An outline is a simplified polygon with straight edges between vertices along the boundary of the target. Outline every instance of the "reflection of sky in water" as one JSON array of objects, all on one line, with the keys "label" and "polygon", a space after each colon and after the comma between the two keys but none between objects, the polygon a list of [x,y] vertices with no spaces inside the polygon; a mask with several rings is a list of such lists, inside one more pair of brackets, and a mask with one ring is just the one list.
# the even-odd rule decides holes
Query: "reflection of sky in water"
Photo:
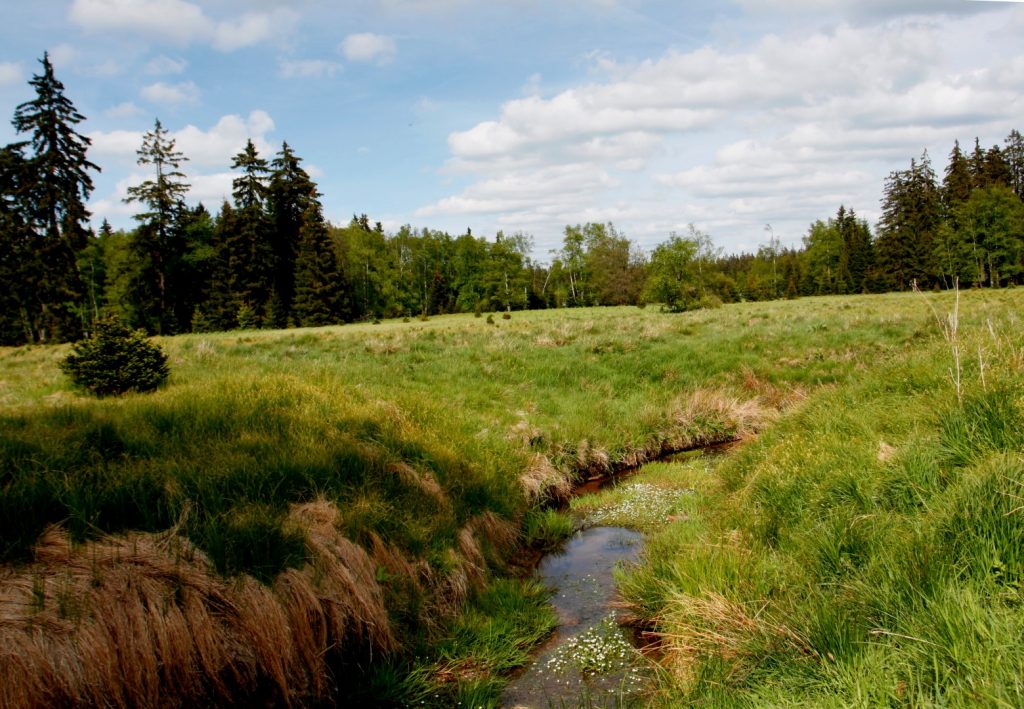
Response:
[{"label": "reflection of sky in water", "polygon": [[560,619],[560,626],[545,650],[507,689],[503,698],[503,705],[528,707],[573,706],[585,695],[594,707],[614,702],[621,689],[635,688],[640,678],[621,659],[610,662],[612,669],[606,674],[583,676],[572,656],[572,648],[565,645],[568,639],[580,637],[576,644],[591,657],[605,653],[614,658],[628,657],[624,632],[608,621],[615,588],[612,572],[617,563],[637,560],[642,547],[642,534],[631,530],[613,527],[593,527],[577,534],[569,540],[562,552],[548,556],[540,564],[537,574],[554,593],[551,601]]}]

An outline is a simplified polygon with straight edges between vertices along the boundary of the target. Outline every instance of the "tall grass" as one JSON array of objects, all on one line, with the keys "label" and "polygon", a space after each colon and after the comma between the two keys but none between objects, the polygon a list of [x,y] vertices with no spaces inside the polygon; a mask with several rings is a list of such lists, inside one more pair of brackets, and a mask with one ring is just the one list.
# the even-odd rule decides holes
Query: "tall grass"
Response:
[{"label": "tall grass", "polygon": [[[665,689],[668,703],[729,705],[908,706],[1020,706],[1024,701],[1024,654],[1018,642],[1024,623],[1022,574],[1024,570],[1024,397],[1024,343],[1009,293],[1001,302],[983,301],[965,292],[959,307],[956,351],[948,338],[925,340],[810,396],[801,406],[733,457],[725,459],[703,490],[705,514],[683,531],[676,524],[652,540],[647,563],[623,580],[623,588],[639,620],[661,636],[673,679]],[[986,353],[977,363],[957,355],[980,348]]]},{"label": "tall grass", "polygon": [[[17,633],[34,633],[32,575],[48,574],[38,544],[53,524],[68,534],[79,555],[118,539],[163,539],[168,533],[195,551],[189,558],[217,583],[257,582],[278,600],[280,579],[306,573],[314,584],[329,576],[325,557],[359,549],[369,558],[387,615],[376,652],[436,646],[463,606],[502,570],[524,522],[531,519],[537,540],[553,540],[560,533],[531,507],[566,492],[574,479],[631,466],[690,445],[735,438],[761,428],[779,410],[824,387],[831,393],[764,432],[764,442],[747,450],[800,453],[780,438],[867,396],[846,384],[864,376],[897,412],[947,385],[936,368],[915,360],[941,352],[943,342],[914,296],[877,296],[744,305],[677,315],[628,308],[526,313],[490,326],[470,316],[316,329],[183,336],[161,340],[173,370],[168,386],[151,395],[94,401],[77,395],[55,366],[66,348],[0,349],[0,558],[18,579],[30,579],[12,599],[8,627]],[[797,562],[762,563],[764,578],[789,577],[807,558],[839,579],[846,568],[872,567],[870,552],[885,536],[856,517],[880,487],[859,482],[848,460],[870,460],[882,438],[897,451],[885,470],[903,465],[910,471],[885,483],[909,509],[930,503],[927,485],[943,485],[945,473],[915,462],[904,443],[911,425],[936,439],[919,453],[920,460],[985,457],[990,440],[1009,440],[999,451],[1013,451],[1014,429],[951,418],[937,428],[913,412],[895,415],[887,408],[866,425],[862,414],[841,420],[829,439],[802,440],[849,474],[806,498],[827,465],[795,475],[752,475],[742,462],[723,472],[724,489],[734,496],[734,526],[768,549],[785,550],[808,512],[841,501],[848,515],[813,520],[838,541]],[[1020,298],[1011,293],[964,293],[961,329],[1006,311]],[[995,353],[1013,339],[1002,329],[990,344],[982,398],[1010,392]],[[328,543],[301,509],[322,504],[341,542]],[[98,619],[98,602],[88,595],[73,633],[86,633]],[[340,657],[338,666],[367,677],[364,663]],[[261,672],[245,664],[246,687],[259,687]],[[319,631],[321,649],[345,642]],[[867,450],[855,445],[881,425]],[[338,691],[326,679],[312,693]],[[162,606],[171,614],[183,601],[174,598]],[[967,433],[942,440],[938,429]],[[290,590],[284,608],[296,607],[297,597]],[[752,465],[754,452],[738,456]]]}]

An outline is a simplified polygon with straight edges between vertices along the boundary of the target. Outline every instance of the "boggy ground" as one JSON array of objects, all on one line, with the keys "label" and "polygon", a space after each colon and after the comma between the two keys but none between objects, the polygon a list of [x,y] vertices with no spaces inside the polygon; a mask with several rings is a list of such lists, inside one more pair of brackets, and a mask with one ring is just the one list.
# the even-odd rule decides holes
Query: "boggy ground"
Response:
[{"label": "boggy ground", "polygon": [[[921,408],[921,427],[950,396],[948,346],[922,297],[909,294],[740,305],[679,315],[632,308],[516,313],[491,325],[470,315],[320,329],[179,336],[160,341],[171,356],[172,380],[156,394],[95,401],[76,394],[55,367],[66,347],[0,349],[0,556],[4,564],[0,610],[0,675],[17,679],[2,684],[0,704],[12,706],[68,702],[150,705],[213,699],[308,704],[363,692],[394,703],[488,703],[498,695],[501,673],[524,661],[526,650],[552,627],[541,590],[528,583],[498,579],[512,550],[551,530],[526,514],[546,498],[564,496],[575,478],[638,463],[695,443],[729,439],[757,429],[789,410],[753,450],[826,423],[860,387],[902,386],[926,398],[897,401]],[[790,511],[775,493],[782,481],[749,483],[753,453],[744,453],[726,475],[737,520],[745,503],[768,541],[788,540]],[[991,315],[997,338],[1010,338],[1019,294],[963,293],[961,331],[981,331]],[[627,590],[638,621],[662,629],[675,618],[656,563]],[[987,387],[1002,381],[1006,345],[988,345]],[[848,455],[848,436],[819,440],[820,457]],[[863,416],[905,424],[911,415],[883,409]],[[965,378],[977,380],[977,353],[964,351]],[[920,358],[925,372],[908,383],[898,373]],[[1004,577],[1016,578],[1016,556],[1000,555]],[[903,440],[890,435],[872,446],[889,445],[904,460]],[[949,294],[930,297],[942,313],[953,307]],[[123,680],[101,668],[135,667]],[[689,649],[679,667],[699,667]],[[667,539],[659,549],[683,554]]]}]

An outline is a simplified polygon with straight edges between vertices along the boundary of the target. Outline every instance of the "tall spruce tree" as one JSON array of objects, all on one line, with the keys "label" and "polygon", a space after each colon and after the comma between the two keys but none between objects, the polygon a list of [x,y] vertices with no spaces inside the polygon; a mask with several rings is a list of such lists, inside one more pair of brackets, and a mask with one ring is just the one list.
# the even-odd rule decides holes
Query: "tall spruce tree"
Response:
[{"label": "tall spruce tree", "polygon": [[297,156],[286,141],[270,164],[271,172],[268,193],[268,209],[272,225],[271,244],[273,255],[273,288],[268,317],[274,327],[285,327],[289,321],[295,289],[295,262],[305,213],[318,196],[316,185],[301,165],[302,159]]},{"label": "tall spruce tree", "polygon": [[25,193],[29,180],[28,165],[23,153],[24,144],[13,144],[0,149],[0,283],[5,284],[0,290],[0,345],[16,345],[35,340],[38,316],[41,311],[37,284],[42,266],[35,250],[39,237],[32,230],[33,219],[29,209],[30,201]]},{"label": "tall spruce tree", "polygon": [[887,179],[882,204],[882,214],[879,224],[879,232],[875,245],[879,277],[883,287],[893,289],[905,289],[915,282],[923,287],[937,281],[934,260],[935,245],[941,218],[941,207],[938,189],[928,155],[925,150],[919,162],[912,159],[910,169],[891,173]]},{"label": "tall spruce tree", "polygon": [[140,304],[138,311],[148,314],[146,323],[135,323],[161,334],[167,334],[190,327],[190,323],[177,323],[175,297],[175,276],[180,275],[181,261],[187,249],[181,229],[180,218],[185,210],[184,199],[190,186],[179,168],[188,159],[175,148],[175,141],[157,118],[153,131],[144,134],[142,145],[138,151],[138,164],[152,166],[155,174],[153,178],[128,188],[125,202],[142,204],[145,210],[134,218],[140,223],[132,239],[132,252],[139,261],[139,273],[142,280],[134,290],[141,301],[152,299],[151,305]]},{"label": "tall spruce tree", "polygon": [[301,236],[296,262],[293,314],[296,324],[300,326],[319,326],[339,323],[345,318],[348,293],[337,260],[319,202],[314,201],[308,207],[303,217]]},{"label": "tall spruce tree", "polygon": [[86,119],[64,94],[64,86],[55,76],[48,54],[43,53],[41,74],[34,75],[29,83],[36,90],[36,98],[18,105],[12,122],[17,132],[30,134],[31,154],[28,159],[28,179],[21,190],[31,205],[33,228],[37,236],[34,250],[37,256],[34,266],[40,269],[34,306],[26,318],[32,341],[74,340],[81,334],[84,314],[84,287],[77,265],[76,253],[86,246],[90,232],[86,224],[90,215],[85,205],[94,187],[88,171],[101,169],[85,157],[91,140],[75,131],[75,126]]},{"label": "tall spruce tree", "polygon": [[268,162],[259,156],[251,138],[243,150],[235,156],[231,168],[242,173],[233,180],[234,216],[234,233],[228,236],[229,265],[232,281],[231,289],[240,309],[244,307],[252,310],[258,324],[264,321],[273,285],[273,253],[271,245],[271,226],[266,210],[269,170]]},{"label": "tall spruce tree", "polygon": [[935,248],[935,261],[945,286],[950,287],[957,281],[965,284],[976,280],[976,247],[965,240],[966,233],[960,223],[961,206],[968,201],[975,186],[975,178],[972,172],[971,162],[961,150],[956,140],[950,154],[940,191],[942,212],[942,222],[938,231]]}]

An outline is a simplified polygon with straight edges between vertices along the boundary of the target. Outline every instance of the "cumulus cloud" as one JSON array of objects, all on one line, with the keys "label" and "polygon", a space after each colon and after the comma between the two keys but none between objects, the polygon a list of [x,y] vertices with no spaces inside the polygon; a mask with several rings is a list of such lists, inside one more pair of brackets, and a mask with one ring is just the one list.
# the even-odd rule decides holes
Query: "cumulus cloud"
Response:
[{"label": "cumulus cloud", "polygon": [[332,77],[343,68],[340,63],[320,59],[308,60],[290,60],[286,59],[279,62],[279,75],[283,78],[319,78]]},{"label": "cumulus cloud", "polygon": [[199,6],[184,0],[74,0],[70,10],[70,20],[89,31],[128,31],[179,44],[185,44],[208,37],[211,32],[211,22]]},{"label": "cumulus cloud", "polygon": [[18,83],[22,80],[23,74],[23,68],[19,62],[0,62],[0,86]]},{"label": "cumulus cloud", "polygon": [[167,105],[189,104],[198,102],[201,92],[194,82],[189,81],[173,84],[159,82],[143,87],[140,92],[143,98],[152,102]]},{"label": "cumulus cloud", "polygon": [[[247,118],[236,114],[223,116],[213,126],[206,130],[190,124],[182,128],[170,131],[169,137],[175,140],[177,149],[183,153],[192,167],[214,167],[222,169],[231,162],[232,157],[244,148],[246,142],[250,137],[261,154],[268,156],[275,150],[268,141],[267,134],[274,130],[274,121],[264,110],[253,110]],[[92,144],[90,153],[98,156],[123,162],[135,160],[136,152],[142,144],[143,131],[116,130],[112,131],[97,131],[89,134]]]},{"label": "cumulus cloud", "polygon": [[358,62],[372,62],[383,64],[391,61],[395,57],[397,50],[396,44],[391,37],[370,33],[349,34],[341,43],[340,48],[344,55],[349,61]]},{"label": "cumulus cloud", "polygon": [[217,20],[208,16],[199,5],[185,0],[74,0],[69,13],[70,20],[89,32],[126,32],[181,46],[197,42],[209,43],[220,51],[230,52],[285,35],[291,30],[297,19],[296,12],[286,8],[276,8],[266,12],[248,12],[236,18]]},{"label": "cumulus cloud", "polygon": [[[485,215],[499,223],[532,224],[556,235],[563,224],[617,213],[649,246],[665,236],[641,231],[703,220],[730,249],[752,242],[770,220],[796,244],[810,221],[830,215],[842,202],[870,219],[876,215],[883,176],[930,146],[946,153],[956,137],[965,140],[984,130],[1001,138],[1024,111],[1024,50],[997,33],[1008,17],[987,13],[954,20],[942,17],[861,25],[846,24],[800,35],[768,34],[742,52],[707,46],[688,51],[674,51],[637,63],[618,63],[603,54],[599,71],[604,77],[546,97],[537,92],[505,102],[495,117],[449,135],[446,172],[471,178],[468,188],[420,208],[422,217]],[[806,2],[780,3],[798,12]],[[1004,41],[1001,54],[985,44]],[[988,61],[982,45],[1000,59]],[[961,44],[947,41],[954,30]],[[536,196],[525,189],[529,185],[539,186]]]},{"label": "cumulus cloud", "polygon": [[[221,117],[214,125],[205,130],[191,124],[169,132],[169,137],[175,141],[175,148],[188,159],[182,166],[190,186],[188,198],[192,203],[202,201],[212,210],[216,210],[223,199],[230,198],[232,180],[237,176],[228,169],[233,157],[244,149],[246,141],[251,138],[262,156],[268,158],[278,149],[268,141],[267,134],[274,130],[274,121],[264,110],[254,110],[246,117],[232,114]],[[88,134],[93,143],[89,154],[107,163],[134,164],[143,139],[143,131],[116,130],[112,131],[98,131]],[[123,200],[127,195],[127,188],[152,176],[135,167],[129,176],[119,181],[111,193],[97,198],[89,204],[97,219],[130,216],[138,211],[137,205],[124,205]]]}]

